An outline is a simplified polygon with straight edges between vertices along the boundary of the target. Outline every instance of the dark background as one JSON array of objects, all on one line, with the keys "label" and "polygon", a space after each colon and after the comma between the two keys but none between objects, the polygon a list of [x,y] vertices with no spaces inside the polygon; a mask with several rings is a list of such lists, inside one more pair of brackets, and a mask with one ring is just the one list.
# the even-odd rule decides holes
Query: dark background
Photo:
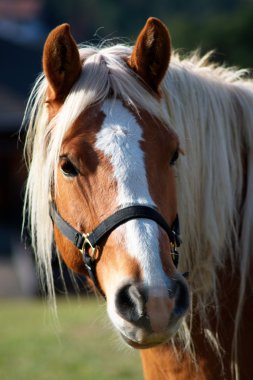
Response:
[{"label": "dark background", "polygon": [[174,48],[185,54],[193,49],[200,48],[202,53],[212,50],[216,51],[215,58],[219,63],[246,68],[253,68],[253,0],[162,0],[156,1],[134,0],[5,0],[0,0],[0,161],[1,165],[0,186],[0,296],[11,295],[32,295],[37,293],[37,284],[34,272],[32,253],[20,242],[20,234],[22,218],[22,205],[23,191],[26,172],[22,157],[24,133],[19,131],[26,102],[33,84],[41,68],[41,59],[43,44],[49,31],[56,26],[64,22],[70,23],[72,32],[77,42],[87,42],[98,43],[101,39],[122,38],[123,42],[132,44],[148,17],[153,16],[160,18],[169,28]]}]

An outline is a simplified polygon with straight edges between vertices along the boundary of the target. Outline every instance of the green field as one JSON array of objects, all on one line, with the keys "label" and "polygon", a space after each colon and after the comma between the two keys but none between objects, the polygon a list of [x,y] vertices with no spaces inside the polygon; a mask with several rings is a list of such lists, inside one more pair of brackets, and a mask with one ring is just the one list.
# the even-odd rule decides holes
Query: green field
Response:
[{"label": "green field", "polygon": [[40,301],[0,301],[0,380],[6,380],[110,380],[138,380],[143,378],[138,353],[125,347],[113,330],[106,316],[105,306],[95,299],[57,301],[58,307],[59,326],[57,328],[47,305]]}]

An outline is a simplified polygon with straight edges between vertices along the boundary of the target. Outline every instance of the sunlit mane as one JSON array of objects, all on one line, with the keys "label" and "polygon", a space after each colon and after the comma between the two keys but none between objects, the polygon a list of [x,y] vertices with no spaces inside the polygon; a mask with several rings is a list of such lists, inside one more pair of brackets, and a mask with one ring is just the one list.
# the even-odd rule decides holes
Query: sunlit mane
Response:
[{"label": "sunlit mane", "polygon": [[[53,279],[51,265],[52,245],[53,241],[52,226],[49,215],[49,201],[55,175],[58,155],[64,134],[81,112],[91,104],[101,102],[108,97],[121,98],[128,106],[145,109],[177,131],[185,155],[181,156],[177,167],[178,177],[178,187],[177,191],[183,243],[179,270],[191,272],[189,280],[200,311],[203,315],[203,326],[208,330],[208,322],[204,311],[207,304],[217,301],[217,271],[224,267],[227,259],[231,259],[231,263],[239,263],[241,274],[241,285],[238,291],[240,295],[236,320],[237,328],[243,303],[245,284],[250,256],[253,251],[253,203],[250,198],[253,193],[253,84],[245,78],[245,72],[208,65],[208,57],[199,59],[197,53],[189,59],[181,60],[175,53],[161,88],[162,96],[161,100],[152,96],[140,83],[126,64],[126,58],[131,54],[131,48],[118,45],[99,49],[91,47],[80,48],[80,56],[84,63],[81,76],[72,89],[56,118],[48,124],[45,102],[46,80],[43,76],[39,79],[30,98],[25,117],[29,122],[28,134],[26,146],[28,163],[30,167],[25,200],[25,206],[32,238],[32,244],[36,253],[41,280],[50,297],[54,299]],[[248,168],[247,188],[244,188],[243,167],[247,162]],[[180,330],[186,342],[190,333],[185,326]],[[241,241],[238,240],[239,230],[240,222]]]},{"label": "sunlit mane", "polygon": [[[243,78],[248,75],[246,71],[238,71],[208,64],[208,55],[200,60],[198,55],[193,55],[191,59],[182,61],[176,55],[163,84],[163,91],[170,100],[173,122],[173,126],[176,130],[185,153],[178,162],[178,187],[177,192],[182,235],[184,243],[182,247],[183,251],[180,264],[182,270],[189,270],[192,289],[200,313],[202,313],[203,327],[208,329],[208,323],[205,312],[208,304],[215,302],[217,316],[219,313],[217,299],[217,272],[226,266],[229,259],[234,271],[241,271],[241,284],[238,290],[239,300],[235,325],[237,330],[244,299],[245,283],[249,270],[249,261],[253,251],[252,227],[253,223],[253,204],[252,200],[253,184],[253,88],[252,81]],[[248,168],[247,188],[243,190],[244,182],[244,169],[247,161]],[[241,239],[238,239],[240,227]]]}]

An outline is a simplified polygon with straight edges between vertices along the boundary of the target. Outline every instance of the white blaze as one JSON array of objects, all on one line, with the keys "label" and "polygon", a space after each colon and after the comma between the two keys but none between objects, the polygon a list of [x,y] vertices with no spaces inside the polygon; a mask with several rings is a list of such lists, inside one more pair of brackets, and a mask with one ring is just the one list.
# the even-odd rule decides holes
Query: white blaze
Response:
[{"label": "white blaze", "polygon": [[[115,207],[121,207],[130,204],[140,204],[144,205],[155,206],[154,202],[149,193],[144,160],[144,154],[140,146],[140,142],[142,139],[142,130],[133,114],[118,101],[112,101],[106,100],[102,106],[102,110],[106,115],[102,126],[96,137],[96,148],[100,150],[109,159],[112,166],[114,179],[117,183],[118,192]],[[125,244],[128,253],[138,261],[143,272],[145,285],[159,287],[165,285],[166,277],[162,268],[159,252],[159,231],[158,226],[155,222],[145,219],[136,219],[128,222],[124,224],[115,231],[121,243]]]}]

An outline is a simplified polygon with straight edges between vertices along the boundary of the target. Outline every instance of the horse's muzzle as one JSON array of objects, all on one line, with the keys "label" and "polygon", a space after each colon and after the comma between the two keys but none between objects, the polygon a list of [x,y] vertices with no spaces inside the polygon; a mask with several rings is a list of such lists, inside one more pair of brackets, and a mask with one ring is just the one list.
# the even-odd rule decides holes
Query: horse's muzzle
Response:
[{"label": "horse's muzzle", "polygon": [[137,283],[126,284],[119,289],[116,295],[115,303],[116,311],[122,321],[120,329],[121,334],[125,341],[130,345],[137,348],[145,348],[155,346],[166,342],[174,335],[178,328],[181,320],[187,311],[189,306],[189,292],[187,284],[180,275],[177,279],[171,281],[171,285],[169,289],[163,287],[151,288],[145,287],[143,284]]}]

